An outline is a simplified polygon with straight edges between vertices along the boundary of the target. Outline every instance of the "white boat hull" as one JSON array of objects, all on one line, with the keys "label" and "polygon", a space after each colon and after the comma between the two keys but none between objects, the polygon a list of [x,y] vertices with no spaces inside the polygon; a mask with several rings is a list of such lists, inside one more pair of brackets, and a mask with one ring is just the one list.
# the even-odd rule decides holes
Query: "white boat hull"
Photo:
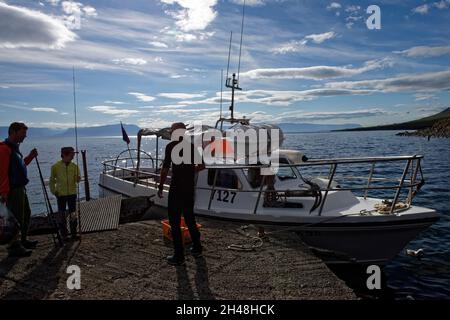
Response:
[{"label": "white boat hull", "polygon": [[[298,209],[291,209],[287,215],[279,215],[269,211],[264,212],[263,207],[256,215],[246,210],[240,212],[236,210],[210,210],[197,204],[195,210],[196,215],[207,218],[236,221],[274,227],[284,230],[289,230],[297,233],[304,242],[310,247],[327,263],[340,263],[385,264],[392,259],[414,238],[439,218],[435,210],[414,206],[399,215],[347,215],[351,211],[359,212],[362,208],[382,200],[380,199],[366,199],[358,198],[359,203],[353,203],[350,209],[344,210],[338,216],[335,211],[329,210],[321,216],[306,214]],[[102,173],[100,180],[100,195],[105,196],[115,194],[121,194],[126,197],[151,196],[156,194],[156,188],[152,185],[146,185],[138,184]],[[164,189],[164,198],[153,197],[155,204],[163,208],[167,207],[168,190]]]}]

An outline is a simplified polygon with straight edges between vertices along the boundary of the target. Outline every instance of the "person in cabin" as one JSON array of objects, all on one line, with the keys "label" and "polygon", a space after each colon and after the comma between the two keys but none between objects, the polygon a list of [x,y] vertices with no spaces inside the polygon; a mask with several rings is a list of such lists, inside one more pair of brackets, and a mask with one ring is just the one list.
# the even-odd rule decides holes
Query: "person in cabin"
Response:
[{"label": "person in cabin", "polygon": [[[189,163],[174,164],[173,159],[172,150],[180,143],[184,143],[182,137],[177,141],[173,140],[166,146],[165,153],[165,158],[163,162],[158,189],[158,197],[163,198],[163,188],[170,168],[172,168],[171,180],[168,201],[168,215],[174,247],[174,255],[166,257],[169,265],[183,265],[185,262],[184,249],[181,230],[181,217],[183,215],[191,237],[193,245],[190,249],[192,255],[196,258],[202,257],[202,246],[200,240],[200,233],[197,226],[194,213],[195,173],[205,168],[204,164],[199,165],[195,165],[194,160],[194,146],[188,142],[191,149],[191,158]],[[176,130],[186,130],[186,126],[182,123],[174,123],[171,127],[172,139]]]},{"label": "person in cabin", "polygon": [[17,220],[20,228],[20,241],[17,235],[8,247],[9,256],[14,257],[23,257],[30,256],[31,252],[29,249],[34,249],[37,245],[38,241],[32,241],[27,239],[28,229],[31,217],[31,211],[26,190],[26,186],[29,181],[27,175],[27,167],[38,155],[37,149],[33,149],[25,159],[19,149],[20,144],[26,139],[28,127],[24,123],[14,122],[9,126],[7,139],[0,143],[0,202],[5,203]]},{"label": "person in cabin", "polygon": [[76,213],[77,191],[77,184],[81,181],[79,166],[72,162],[72,161],[76,152],[73,147],[63,147],[61,150],[61,160],[54,164],[51,169],[51,174],[49,183],[51,193],[56,196],[58,209],[61,219],[60,223],[61,233],[66,240],[68,236],[67,223],[67,218],[69,218],[70,232],[73,239],[77,238],[77,222]]}]

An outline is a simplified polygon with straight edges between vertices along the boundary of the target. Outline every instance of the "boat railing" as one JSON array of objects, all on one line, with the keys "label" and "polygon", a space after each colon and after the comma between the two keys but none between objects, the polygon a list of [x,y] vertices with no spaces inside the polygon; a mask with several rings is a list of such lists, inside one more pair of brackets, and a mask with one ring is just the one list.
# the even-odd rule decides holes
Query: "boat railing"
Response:
[{"label": "boat railing", "polygon": [[[116,158],[103,161],[102,163],[103,167],[103,172],[104,174],[112,172],[112,176],[119,177],[118,171],[121,173],[121,178],[124,179],[128,177],[133,177],[137,181],[144,177],[150,177],[157,176],[160,174],[142,170],[142,169],[137,167],[136,163],[136,159],[132,156],[131,152],[139,152],[139,149],[128,149],[121,152]],[[144,151],[140,150],[140,152],[145,156],[141,156],[141,161],[149,160],[151,163],[151,168],[155,170],[155,159],[148,153]],[[128,167],[129,160],[132,164],[132,168]],[[125,167],[118,164],[119,162],[125,163]],[[124,154],[128,154],[128,156],[123,156]]]},{"label": "boat railing", "polygon": [[[408,193],[405,203],[409,208],[412,204],[413,199],[424,183],[424,177],[421,164],[423,157],[422,155],[414,155],[412,156],[376,157],[358,158],[326,159],[316,159],[301,163],[277,164],[278,168],[296,168],[300,173],[304,168],[317,167],[328,167],[328,175],[324,178],[328,180],[326,188],[321,188],[319,192],[323,192],[323,197],[319,207],[318,215],[321,215],[327,200],[329,193],[335,191],[354,191],[364,192],[364,198],[366,200],[371,190],[390,190],[395,191],[389,204],[389,213],[392,214],[396,209],[402,191],[406,189]],[[333,183],[338,175],[338,169],[351,165],[356,165],[359,164],[367,164],[371,166],[367,176],[350,176],[344,173],[343,177],[347,180],[362,180],[365,186],[353,186],[349,187],[333,186]],[[117,162],[121,160],[129,160],[131,158],[118,158],[114,160],[107,160],[102,163],[104,167],[103,173],[112,172],[115,176],[117,168],[121,170],[123,179],[126,175],[135,178],[136,184],[139,179],[146,178],[153,178],[158,182],[159,175],[159,171],[149,172],[134,168],[125,168],[117,166]],[[197,190],[207,190],[211,191],[208,207],[209,211],[216,191],[223,188],[217,186],[218,169],[230,170],[264,168],[270,168],[270,165],[223,165],[206,165],[206,169],[215,169],[214,177],[212,185],[208,187],[196,187]],[[393,162],[405,162],[401,176],[398,180],[392,177],[386,178],[375,177],[375,170],[380,163],[390,163]],[[268,192],[275,192],[280,194],[304,190],[304,189],[268,190],[264,188],[266,184],[267,175],[262,175],[262,180],[258,190],[237,190],[237,192],[257,193],[257,198],[254,207],[254,213],[256,214],[261,201],[262,195]],[[376,182],[390,182],[390,185],[377,186],[372,184]]]},{"label": "boat railing", "polygon": [[[393,190],[394,194],[388,208],[390,214],[395,212],[402,190],[409,190],[406,202],[407,207],[411,206],[414,197],[424,183],[424,178],[421,163],[423,155],[414,155],[412,156],[374,157],[356,158],[326,159],[316,159],[301,163],[277,164],[278,168],[296,168],[301,172],[302,168],[311,167],[329,167],[329,172],[326,178],[328,180],[327,187],[319,192],[324,192],[322,200],[320,204],[318,215],[321,216],[330,191],[360,191],[364,192],[364,199],[367,199],[370,190]],[[352,180],[365,180],[365,186],[349,187],[333,186],[339,168],[349,165],[355,165],[357,164],[370,164],[370,170],[367,176],[345,176],[345,179]],[[380,163],[388,163],[391,162],[405,162],[400,179],[374,177],[376,165]],[[254,208],[254,213],[256,214],[263,194],[267,192],[275,192],[280,194],[298,191],[293,189],[281,190],[268,190],[263,188],[266,184],[267,175],[263,175],[261,184],[259,190],[239,190],[239,192],[244,192],[257,193],[257,199]],[[206,167],[209,169],[233,169],[270,168],[270,165],[212,165]],[[211,194],[208,206],[209,211],[217,186],[217,178],[219,170],[215,170],[214,180],[212,186],[208,187],[197,187],[197,189],[206,190],[210,190]],[[377,186],[371,185],[375,182],[384,182],[394,182],[395,184],[390,185]],[[408,172],[411,176],[407,179]]]}]

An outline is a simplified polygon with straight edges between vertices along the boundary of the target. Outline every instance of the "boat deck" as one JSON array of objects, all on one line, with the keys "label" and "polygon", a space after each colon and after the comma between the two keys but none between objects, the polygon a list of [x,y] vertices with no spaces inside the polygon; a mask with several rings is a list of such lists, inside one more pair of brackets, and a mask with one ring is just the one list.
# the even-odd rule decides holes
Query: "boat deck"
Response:
[{"label": "boat deck", "polygon": [[[195,260],[188,254],[186,267],[173,267],[166,265],[165,256],[171,253],[171,246],[163,241],[160,219],[121,225],[118,230],[84,235],[81,242],[68,243],[63,249],[55,249],[49,235],[34,237],[41,242],[31,257],[19,259],[7,258],[5,246],[0,247],[0,299],[356,299],[354,293],[299,241],[298,237],[292,233],[279,233],[270,235],[262,247],[250,252],[228,250],[227,245],[248,243],[249,239],[245,232],[253,236],[257,231],[251,227],[245,231],[240,230],[241,224],[204,220],[198,221],[203,224],[202,235],[205,249],[204,258]],[[81,290],[68,290],[66,286],[67,277],[66,268],[70,265],[78,265],[81,269]]]}]

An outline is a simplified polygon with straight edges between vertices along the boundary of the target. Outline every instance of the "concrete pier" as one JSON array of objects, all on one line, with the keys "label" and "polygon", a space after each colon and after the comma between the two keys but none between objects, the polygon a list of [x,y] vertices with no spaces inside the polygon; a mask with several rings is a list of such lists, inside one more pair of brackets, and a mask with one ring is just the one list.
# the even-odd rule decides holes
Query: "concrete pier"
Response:
[{"label": "concrete pier", "polygon": [[[231,244],[248,244],[251,236],[256,235],[256,228],[250,226],[246,229],[242,229],[243,224],[206,220],[198,221],[203,224],[202,237],[205,249],[203,258],[195,259],[187,253],[186,265],[182,267],[174,267],[167,264],[164,257],[172,252],[171,245],[163,240],[160,219],[121,225],[118,230],[84,235],[80,241],[68,243],[64,248],[55,248],[50,235],[43,235],[32,237],[40,241],[38,247],[29,258],[16,259],[7,257],[6,247],[0,247],[0,299],[356,299],[354,293],[299,241],[298,237],[292,233],[269,233],[262,246],[252,251],[237,251],[226,249]],[[78,265],[81,271],[81,290],[68,290],[66,283],[68,276],[66,270],[69,265]]]}]

